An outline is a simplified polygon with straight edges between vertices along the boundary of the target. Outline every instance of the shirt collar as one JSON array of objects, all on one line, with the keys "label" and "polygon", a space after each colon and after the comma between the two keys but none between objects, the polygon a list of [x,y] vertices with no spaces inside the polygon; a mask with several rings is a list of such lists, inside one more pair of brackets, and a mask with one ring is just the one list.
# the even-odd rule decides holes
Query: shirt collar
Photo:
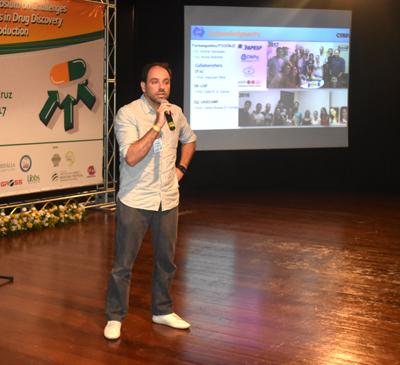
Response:
[{"label": "shirt collar", "polygon": [[155,114],[156,112],[153,107],[149,104],[144,94],[141,95],[142,105],[142,109],[145,114]]}]

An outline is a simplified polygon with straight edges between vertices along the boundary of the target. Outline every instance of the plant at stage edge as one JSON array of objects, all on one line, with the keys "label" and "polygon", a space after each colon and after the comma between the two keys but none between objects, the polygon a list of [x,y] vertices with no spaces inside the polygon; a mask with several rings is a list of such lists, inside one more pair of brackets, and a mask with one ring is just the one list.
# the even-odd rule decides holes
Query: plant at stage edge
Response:
[{"label": "plant at stage edge", "polygon": [[14,213],[7,215],[3,212],[0,213],[0,237],[4,237],[14,235],[26,231],[39,230],[51,227],[54,227],[69,223],[80,222],[86,218],[87,214],[84,204],[70,203],[63,205],[54,205],[48,208],[41,208],[39,211],[37,208],[33,207],[29,209],[25,208],[21,208],[20,212]]}]

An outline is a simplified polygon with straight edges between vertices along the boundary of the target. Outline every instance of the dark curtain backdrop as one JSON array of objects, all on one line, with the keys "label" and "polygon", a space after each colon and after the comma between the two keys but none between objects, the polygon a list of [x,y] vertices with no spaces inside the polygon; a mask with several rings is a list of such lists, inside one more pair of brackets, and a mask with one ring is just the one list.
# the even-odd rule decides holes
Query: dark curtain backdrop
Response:
[{"label": "dark curtain backdrop", "polygon": [[349,133],[349,148],[319,149],[225,151],[197,152],[182,185],[182,191],[213,190],[275,190],[279,189],[300,190],[304,189],[349,191],[364,190],[397,192],[400,187],[400,167],[398,163],[400,127],[399,109],[400,35],[400,2],[396,0],[353,0],[331,1],[327,0],[269,1],[180,1],[118,0],[117,90],[117,104],[121,106],[140,96],[140,71],[143,64],[157,60],[169,62],[174,74],[170,101],[183,106],[183,72],[184,62],[183,5],[256,6],[352,10],[352,30],[349,105],[350,120]]}]

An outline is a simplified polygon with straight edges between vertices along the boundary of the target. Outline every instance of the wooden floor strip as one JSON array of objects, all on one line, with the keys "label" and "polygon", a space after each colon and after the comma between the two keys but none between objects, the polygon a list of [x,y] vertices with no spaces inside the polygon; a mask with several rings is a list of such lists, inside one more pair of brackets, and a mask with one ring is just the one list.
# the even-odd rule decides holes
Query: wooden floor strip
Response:
[{"label": "wooden floor strip", "polygon": [[80,364],[84,365],[119,364],[276,365],[286,364],[349,365],[399,365],[400,358],[400,196],[377,194],[281,192],[277,193],[211,193],[182,197],[176,260],[178,268],[173,287],[175,311],[193,324],[188,332],[152,324],[150,311],[152,256],[150,238],[147,234],[133,272],[130,312],[123,324],[121,339],[112,343],[103,338],[104,304],[108,275],[112,264],[115,226],[113,212],[92,211],[85,223],[72,225],[0,239],[0,275],[14,275],[14,283],[0,282],[0,365],[15,365]]}]

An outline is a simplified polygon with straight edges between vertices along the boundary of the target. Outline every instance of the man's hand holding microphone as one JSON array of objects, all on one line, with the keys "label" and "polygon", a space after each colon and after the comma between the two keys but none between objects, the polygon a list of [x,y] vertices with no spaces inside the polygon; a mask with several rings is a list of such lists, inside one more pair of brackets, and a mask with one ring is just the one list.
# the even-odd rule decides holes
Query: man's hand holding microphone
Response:
[{"label": "man's hand holding microphone", "polygon": [[172,105],[166,99],[162,99],[162,100],[158,109],[157,110],[157,115],[156,122],[154,126],[158,129],[162,130],[161,129],[166,122],[167,122],[168,127],[171,131],[175,130],[175,123],[174,123],[171,109]]}]

